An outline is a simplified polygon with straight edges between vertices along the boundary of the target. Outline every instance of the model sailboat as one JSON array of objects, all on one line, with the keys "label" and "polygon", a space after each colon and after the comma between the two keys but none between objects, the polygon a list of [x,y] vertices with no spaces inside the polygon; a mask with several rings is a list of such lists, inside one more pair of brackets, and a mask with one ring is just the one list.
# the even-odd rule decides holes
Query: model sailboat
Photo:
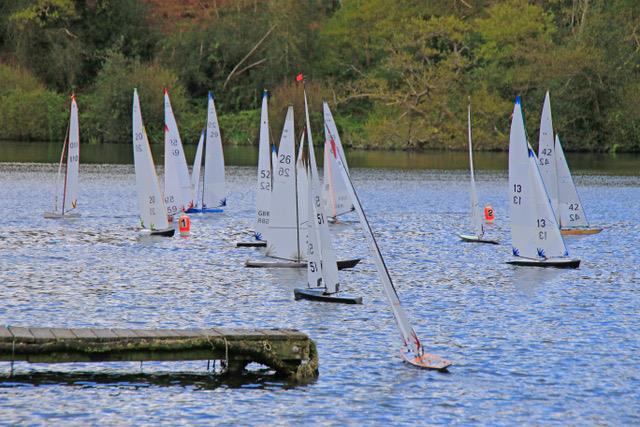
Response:
[{"label": "model sailboat", "polygon": [[[278,261],[261,261],[247,260],[244,266],[256,268],[262,267],[275,268],[307,268],[307,263],[305,251],[306,243],[307,220],[306,216],[307,208],[306,196],[308,186],[304,164],[302,159],[303,151],[299,150],[297,159],[295,153],[294,118],[293,106],[289,106],[287,113],[277,155],[273,164],[273,184],[271,195],[270,215],[266,255],[271,258],[276,258]],[[338,260],[338,269],[354,267],[361,259]],[[304,132],[301,136],[300,148],[302,148],[304,137]]]},{"label": "model sailboat", "polygon": [[156,173],[147,136],[142,120],[141,112],[137,90],[134,89],[132,122],[132,134],[137,195],[141,226],[145,232],[156,235],[173,236],[175,231],[172,223],[170,224],[167,217],[167,209],[163,199]]},{"label": "model sailboat", "polygon": [[164,200],[167,207],[167,212],[168,216],[172,217],[187,210],[191,206],[193,193],[191,182],[183,147],[169,97],[168,90],[164,89],[164,115],[165,119],[164,138],[164,163],[165,167],[164,184]]},{"label": "model sailboat", "polygon": [[470,213],[472,226],[474,231],[474,235],[469,235],[459,234],[459,237],[464,241],[471,242],[495,244],[499,243],[497,240],[484,237],[485,232],[483,224],[482,215],[478,200],[476,188],[475,179],[473,160],[472,137],[471,128],[471,106],[469,103],[468,108],[468,143],[469,151],[470,173]]},{"label": "model sailboat", "polygon": [[237,242],[236,247],[266,247],[268,231],[270,220],[270,215],[272,184],[272,173],[269,134],[268,111],[268,94],[266,90],[263,92],[261,116],[259,142],[258,167],[258,171],[256,193],[256,218],[254,230],[254,242]]},{"label": "model sailboat", "polygon": [[571,234],[582,235],[599,233],[603,229],[590,227],[585,211],[572,178],[559,138],[556,134],[554,139],[549,93],[546,92],[541,118],[538,153],[540,171],[551,201],[554,212],[562,234]]},{"label": "model sailboat", "polygon": [[[347,190],[347,186],[337,168],[336,156],[340,156],[348,172],[348,167],[341,142],[336,125],[328,104],[325,100],[323,103],[323,112],[325,127],[324,162],[324,197],[326,205],[326,211],[329,218],[333,221],[337,221],[337,217],[353,211],[354,207],[349,197]],[[333,138],[328,136],[333,134]]]},{"label": "model sailboat", "polygon": [[580,260],[570,258],[562,236],[540,173],[536,156],[527,140],[520,100],[518,96],[514,108],[510,134],[509,155],[509,179],[511,227],[513,260],[507,262],[514,265],[570,268],[575,268],[579,266]]},{"label": "model sailboat", "polygon": [[192,194],[191,198],[190,207],[187,211],[188,212],[199,209],[200,207],[198,200],[199,199],[198,195],[200,194],[200,179],[202,167],[202,161],[204,144],[205,134],[205,129],[201,133],[197,147],[192,170],[191,179],[191,184]]},{"label": "model sailboat", "polygon": [[333,155],[337,162],[338,169],[347,185],[347,189],[359,218],[360,223],[369,245],[382,286],[384,295],[389,303],[403,342],[400,353],[403,360],[407,363],[420,368],[444,371],[453,363],[436,355],[426,353],[415,331],[409,321],[407,313],[401,305],[400,301],[374,235],[352,183],[349,174],[340,157]]},{"label": "model sailboat", "polygon": [[[75,218],[80,217],[79,213],[73,212],[77,207],[78,181],[79,173],[79,132],[78,109],[74,93],[71,97],[71,104],[70,119],[68,133],[65,139],[61,156],[56,183],[56,192],[54,198],[54,210],[51,212],[45,212],[43,217],[48,219]],[[61,203],[59,206],[59,194],[57,189],[60,185],[60,181],[63,181],[62,188]],[[62,178],[63,170],[64,167],[64,178]]]},{"label": "model sailboat", "polygon": [[301,165],[307,166],[305,171],[301,172],[299,176],[305,175],[305,182],[307,197],[306,203],[307,245],[307,255],[308,259],[307,268],[308,288],[294,289],[295,300],[304,299],[317,301],[352,304],[362,304],[362,298],[343,295],[337,295],[339,291],[338,270],[336,258],[331,242],[331,238],[320,196],[320,184],[310,128],[306,90],[304,96],[307,135],[308,143],[308,162],[303,162],[304,145],[301,144],[299,157]]}]

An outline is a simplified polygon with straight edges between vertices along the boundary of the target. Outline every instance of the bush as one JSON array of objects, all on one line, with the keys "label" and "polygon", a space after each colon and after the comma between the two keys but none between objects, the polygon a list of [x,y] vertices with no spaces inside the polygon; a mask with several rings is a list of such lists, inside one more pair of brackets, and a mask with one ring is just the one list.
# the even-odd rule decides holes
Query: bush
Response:
[{"label": "bush", "polygon": [[68,119],[69,106],[67,97],[48,90],[33,76],[28,72],[22,69],[0,64],[0,121],[3,125],[0,130],[0,139],[27,140],[38,140],[43,141],[64,139]]}]

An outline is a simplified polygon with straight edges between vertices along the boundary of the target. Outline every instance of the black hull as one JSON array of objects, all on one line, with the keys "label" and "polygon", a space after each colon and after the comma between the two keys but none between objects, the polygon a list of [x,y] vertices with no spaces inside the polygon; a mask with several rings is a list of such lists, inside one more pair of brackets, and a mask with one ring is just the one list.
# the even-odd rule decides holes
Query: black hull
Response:
[{"label": "black hull", "polygon": [[236,243],[236,247],[240,248],[241,247],[266,247],[268,242],[264,241],[256,241],[254,242],[238,242]]},{"label": "black hull", "polygon": [[295,300],[299,300],[303,299],[313,301],[333,303],[352,304],[362,304],[362,297],[353,297],[344,295],[340,296],[335,294],[324,294],[323,290],[295,288],[294,293]]},{"label": "black hull", "polygon": [[[300,262],[283,260],[281,261],[255,261],[247,260],[245,263],[245,267],[252,268],[307,268],[307,262],[305,261]],[[361,259],[357,259],[341,260],[337,261],[337,266],[338,270],[348,269],[355,267],[359,263]]]},{"label": "black hull", "polygon": [[558,268],[578,268],[580,264],[580,259],[554,260],[543,260],[539,261],[535,260],[519,259],[517,260],[513,260],[507,261],[507,265],[508,264],[519,266],[549,267]]},{"label": "black hull", "polygon": [[155,231],[155,230],[150,232],[150,235],[160,236],[169,237],[173,237],[175,233],[175,229],[168,229],[170,230]]}]

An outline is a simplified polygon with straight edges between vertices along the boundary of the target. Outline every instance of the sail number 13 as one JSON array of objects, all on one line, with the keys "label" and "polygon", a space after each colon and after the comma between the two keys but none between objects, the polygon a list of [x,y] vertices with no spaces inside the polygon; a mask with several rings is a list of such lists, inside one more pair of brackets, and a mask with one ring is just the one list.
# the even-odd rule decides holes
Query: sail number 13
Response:
[{"label": "sail number 13", "polygon": [[[514,195],[513,198],[513,204],[520,205],[521,205],[522,201],[522,197],[518,195]],[[522,191],[522,186],[519,184],[515,184],[514,183],[513,188],[514,193],[521,193]]]}]

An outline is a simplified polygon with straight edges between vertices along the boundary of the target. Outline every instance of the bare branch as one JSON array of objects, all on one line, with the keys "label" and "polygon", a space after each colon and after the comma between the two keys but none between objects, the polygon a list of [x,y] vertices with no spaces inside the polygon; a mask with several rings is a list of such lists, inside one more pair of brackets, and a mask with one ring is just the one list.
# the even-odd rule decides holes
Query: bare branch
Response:
[{"label": "bare branch", "polygon": [[232,70],[225,81],[223,85],[223,89],[224,89],[238,68],[251,56],[266,39],[277,26],[275,23],[265,34],[254,46],[236,65]]}]

